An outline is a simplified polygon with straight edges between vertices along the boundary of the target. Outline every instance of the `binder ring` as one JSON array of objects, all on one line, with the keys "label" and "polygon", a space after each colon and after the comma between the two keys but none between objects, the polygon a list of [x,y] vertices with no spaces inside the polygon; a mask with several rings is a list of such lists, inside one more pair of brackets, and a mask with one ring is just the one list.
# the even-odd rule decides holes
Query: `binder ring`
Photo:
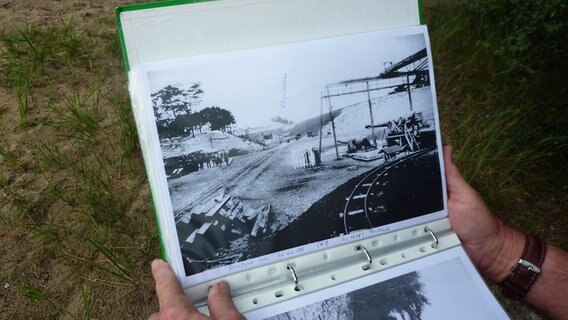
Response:
[{"label": "binder ring", "polygon": [[437,237],[433,231],[429,228],[426,226],[424,229],[424,231],[430,233],[430,234],[434,240],[434,242],[432,244],[432,248],[437,248],[439,243],[439,241]]},{"label": "binder ring", "polygon": [[363,245],[359,245],[355,248],[358,250],[363,250],[364,253],[367,259],[369,264],[372,264],[372,258],[367,249]]},{"label": "binder ring", "polygon": [[294,268],[293,269],[292,265],[288,264],[287,267],[287,269],[291,271],[292,277],[295,284],[298,284],[298,278]]}]

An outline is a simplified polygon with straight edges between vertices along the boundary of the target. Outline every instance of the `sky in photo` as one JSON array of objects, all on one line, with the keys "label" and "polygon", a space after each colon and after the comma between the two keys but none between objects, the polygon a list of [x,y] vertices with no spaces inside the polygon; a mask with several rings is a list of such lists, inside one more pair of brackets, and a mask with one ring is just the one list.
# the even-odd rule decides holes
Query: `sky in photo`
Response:
[{"label": "sky in photo", "polygon": [[[377,76],[384,71],[384,63],[395,63],[426,47],[425,34],[402,34],[391,31],[387,33],[376,32],[344,37],[296,43],[279,46],[202,56],[169,62],[159,66],[159,70],[148,72],[150,93],[153,93],[168,85],[176,85],[187,88],[195,82],[200,82],[204,91],[201,104],[194,111],[213,105],[232,111],[238,126],[242,128],[269,125],[271,118],[278,116],[297,122],[320,115],[320,97],[327,84],[352,79]],[[359,102],[366,101],[366,95],[358,94],[333,102],[340,107]],[[387,89],[372,93],[372,98],[388,94]]]}]

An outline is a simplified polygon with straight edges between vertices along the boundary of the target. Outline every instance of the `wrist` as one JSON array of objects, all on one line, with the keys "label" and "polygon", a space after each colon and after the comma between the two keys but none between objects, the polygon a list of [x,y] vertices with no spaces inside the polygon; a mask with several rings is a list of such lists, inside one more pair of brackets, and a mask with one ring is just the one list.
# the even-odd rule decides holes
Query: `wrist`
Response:
[{"label": "wrist", "polygon": [[524,298],[531,289],[536,280],[539,278],[546,254],[546,244],[541,240],[533,236],[525,235],[525,245],[521,256],[516,265],[509,276],[502,282],[500,284],[503,289],[503,296],[510,299],[517,300]]},{"label": "wrist", "polygon": [[499,232],[481,260],[479,268],[482,274],[489,280],[494,283],[500,283],[511,274],[511,270],[516,266],[523,252],[525,241],[525,235],[522,233],[500,222],[499,228]]}]

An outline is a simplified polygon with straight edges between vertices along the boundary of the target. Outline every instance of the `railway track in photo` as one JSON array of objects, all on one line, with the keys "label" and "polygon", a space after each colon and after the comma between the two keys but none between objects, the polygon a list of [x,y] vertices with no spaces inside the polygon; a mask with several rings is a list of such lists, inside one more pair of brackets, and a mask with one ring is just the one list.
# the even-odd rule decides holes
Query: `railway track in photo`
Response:
[{"label": "railway track in photo", "polygon": [[176,223],[177,223],[185,211],[192,207],[196,204],[206,200],[217,194],[229,183],[240,177],[244,174],[249,173],[253,168],[258,166],[269,158],[273,154],[269,152],[262,155],[258,158],[252,160],[236,172],[226,179],[216,184],[195,198],[197,199],[173,214],[176,218]]},{"label": "railway track in photo", "polygon": [[372,215],[381,213],[382,209],[380,205],[371,201],[381,192],[379,187],[391,169],[411,159],[419,157],[431,151],[431,149],[424,149],[408,155],[395,161],[389,162],[372,170],[364,177],[359,181],[345,201],[344,211],[339,215],[343,220],[345,234],[358,230],[365,229],[369,229],[375,227],[373,223]]},{"label": "railway track in photo", "polygon": [[[197,204],[207,200],[221,193],[221,189],[227,189],[232,183],[238,183],[248,176],[250,176],[252,171],[260,168],[264,165],[270,165],[269,161],[274,161],[270,158],[276,158],[275,153],[279,150],[285,149],[286,145],[283,145],[255,155],[247,160],[243,167],[225,179],[215,184],[200,194],[192,201],[190,203],[174,213],[174,217],[176,217],[176,224],[186,212]],[[236,165],[234,162],[232,165]]]}]

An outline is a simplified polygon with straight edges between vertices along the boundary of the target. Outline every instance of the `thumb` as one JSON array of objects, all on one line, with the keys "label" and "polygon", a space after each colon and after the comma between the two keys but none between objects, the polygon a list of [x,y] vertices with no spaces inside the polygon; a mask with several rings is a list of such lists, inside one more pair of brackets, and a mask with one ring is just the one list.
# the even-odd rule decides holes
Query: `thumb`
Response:
[{"label": "thumb", "polygon": [[453,148],[450,146],[444,146],[443,151],[445,171],[446,181],[447,186],[449,195],[460,193],[473,191],[472,188],[463,177],[458,168],[452,161],[453,153]]},{"label": "thumb", "polygon": [[219,320],[245,320],[244,316],[237,310],[232,300],[231,296],[231,292],[229,284],[225,281],[220,282],[215,284],[211,289],[208,298],[208,306],[212,319]]},{"label": "thumb", "polygon": [[159,300],[160,310],[164,310],[169,305],[176,305],[185,306],[190,310],[195,310],[193,306],[189,302],[184,294],[181,286],[176,276],[169,266],[164,260],[157,259],[152,262],[152,273],[156,283],[156,292]]}]

